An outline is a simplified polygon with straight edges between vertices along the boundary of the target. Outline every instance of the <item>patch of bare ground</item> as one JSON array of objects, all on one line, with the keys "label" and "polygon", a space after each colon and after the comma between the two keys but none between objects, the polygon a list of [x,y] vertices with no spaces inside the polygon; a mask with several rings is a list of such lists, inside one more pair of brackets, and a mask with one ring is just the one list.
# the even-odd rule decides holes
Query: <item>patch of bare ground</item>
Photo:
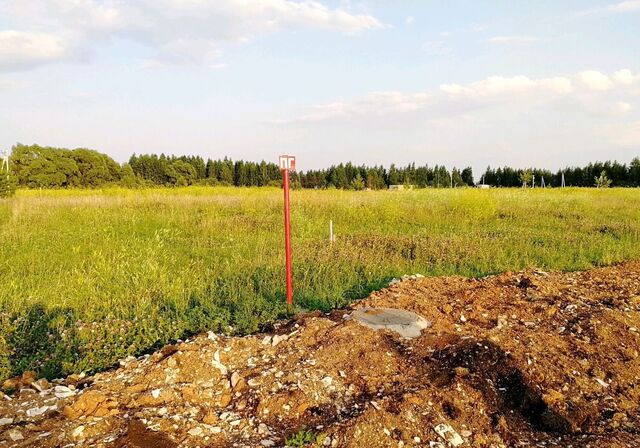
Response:
[{"label": "patch of bare ground", "polygon": [[344,447],[442,447],[451,446],[506,447],[517,446],[640,447],[640,262],[573,273],[530,270],[478,279],[452,277],[406,279],[374,294],[351,308],[376,307],[410,310],[433,322],[418,338],[405,339],[390,331],[374,331],[349,318],[350,310],[300,315],[293,321],[277,324],[274,333],[239,337],[204,335],[165,348],[149,356],[124,361],[118,369],[83,378],[75,376],[51,385],[28,374],[5,385],[19,390],[0,401],[0,445],[16,447],[62,447],[83,446],[132,448],[171,447],[256,447],[283,446],[290,435],[305,427],[320,435],[318,445]]}]

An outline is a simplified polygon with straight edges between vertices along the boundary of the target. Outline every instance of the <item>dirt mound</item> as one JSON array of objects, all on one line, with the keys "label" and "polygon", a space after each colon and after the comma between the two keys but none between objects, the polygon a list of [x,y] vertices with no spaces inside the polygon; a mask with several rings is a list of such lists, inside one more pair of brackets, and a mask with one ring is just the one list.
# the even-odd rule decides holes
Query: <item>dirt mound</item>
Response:
[{"label": "dirt mound", "polygon": [[640,262],[576,273],[549,273],[533,270],[478,279],[456,277],[409,278],[354,304],[352,308],[388,308],[412,311],[428,321],[417,338],[407,339],[390,330],[374,330],[351,318],[352,309],[302,315],[291,321],[277,324],[273,333],[239,337],[203,335],[140,358],[124,360],[121,368],[86,378],[76,376],[51,384],[28,375],[7,385],[20,389],[0,402],[0,446],[58,447],[87,446],[131,448],[172,447],[265,447],[307,443],[332,447],[560,446],[639,447],[640,441]]}]

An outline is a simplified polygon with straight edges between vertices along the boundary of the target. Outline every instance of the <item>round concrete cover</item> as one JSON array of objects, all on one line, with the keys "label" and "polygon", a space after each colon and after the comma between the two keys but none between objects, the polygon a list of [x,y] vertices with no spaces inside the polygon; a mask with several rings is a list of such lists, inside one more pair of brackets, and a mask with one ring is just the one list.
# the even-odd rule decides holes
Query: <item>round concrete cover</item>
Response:
[{"label": "round concrete cover", "polygon": [[398,333],[405,338],[412,338],[419,337],[422,330],[431,327],[432,323],[421,316],[415,313],[406,310],[387,308],[362,308],[354,311],[351,315],[355,320],[364,325],[375,330],[388,329]]}]

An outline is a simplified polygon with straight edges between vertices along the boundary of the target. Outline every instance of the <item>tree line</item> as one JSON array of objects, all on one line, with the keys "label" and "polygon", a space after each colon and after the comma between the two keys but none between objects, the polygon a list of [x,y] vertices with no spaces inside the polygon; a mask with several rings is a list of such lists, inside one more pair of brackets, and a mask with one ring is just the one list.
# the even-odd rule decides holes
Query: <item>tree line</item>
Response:
[{"label": "tree line", "polygon": [[553,172],[547,170],[531,168],[527,169],[516,169],[505,167],[494,169],[489,166],[478,181],[492,186],[507,187],[523,186],[523,179],[528,180],[527,184],[534,182],[536,186],[541,186],[542,182],[548,187],[560,187],[563,183],[567,186],[584,187],[591,187],[599,185],[598,179],[603,175],[608,180],[607,185],[621,187],[640,187],[640,158],[635,157],[629,165],[613,161],[590,163],[583,167],[569,167]]},{"label": "tree line", "polygon": [[[0,176],[0,184],[8,182],[19,187],[34,188],[92,188],[114,185],[129,187],[163,186],[214,185],[245,186],[281,186],[281,174],[277,165],[267,161],[255,162],[225,158],[216,160],[203,158],[199,156],[171,156],[151,154],[132,155],[127,163],[119,164],[106,154],[86,148],[68,149],[17,144],[12,149],[9,161],[9,176]],[[450,170],[440,165],[431,166],[411,164],[402,167],[392,164],[390,168],[342,163],[325,169],[296,172],[292,179],[294,187],[305,188],[332,188],[357,190],[370,189],[385,189],[392,185],[409,185],[418,188],[432,187],[445,188],[475,185],[471,167]],[[640,159],[636,158],[628,165],[615,162],[595,162],[583,167],[571,167],[555,172],[540,169],[488,168],[478,180],[482,183],[498,187],[515,187],[535,182],[538,187],[544,178],[546,186],[561,187],[563,175],[565,186],[594,186],[596,179],[604,173],[608,183],[613,186],[640,186]]]}]

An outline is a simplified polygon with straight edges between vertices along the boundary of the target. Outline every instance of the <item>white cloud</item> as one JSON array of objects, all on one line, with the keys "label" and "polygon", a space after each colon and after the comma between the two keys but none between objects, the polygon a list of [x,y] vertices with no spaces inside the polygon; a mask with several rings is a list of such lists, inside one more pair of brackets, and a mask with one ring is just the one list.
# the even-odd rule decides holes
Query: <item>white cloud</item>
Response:
[{"label": "white cloud", "polygon": [[[22,0],[0,4],[0,18],[23,30],[25,35],[40,36],[43,45],[32,45],[14,50],[13,59],[29,59],[26,55],[41,46],[48,50],[48,56],[39,55],[42,61],[66,59],[68,48],[62,46],[62,36],[67,36],[66,45],[72,42],[77,47],[90,47],[116,37],[130,39],[144,44],[157,53],[153,58],[164,64],[202,63],[210,65],[220,54],[224,44],[246,42],[262,35],[288,29],[308,29],[342,33],[348,35],[385,27],[378,19],[366,13],[356,13],[340,8],[331,8],[317,1],[309,0],[296,1],[290,0],[131,0],[126,2],[118,0]],[[44,31],[48,34],[36,34],[33,30]],[[45,42],[43,36],[47,36],[49,41]]]},{"label": "white cloud", "polygon": [[415,22],[415,18],[413,16],[409,16],[405,18],[405,24],[407,25],[411,25]]},{"label": "white cloud", "polygon": [[584,85],[587,89],[597,91],[603,91],[608,90],[613,87],[613,83],[610,77],[600,72],[593,70],[588,70],[579,73],[578,76],[579,81]]},{"label": "white cloud", "polygon": [[539,38],[533,36],[519,35],[514,35],[510,36],[496,36],[492,37],[487,40],[489,43],[498,44],[516,44],[531,43],[539,41]]},{"label": "white cloud", "polygon": [[300,121],[317,122],[326,120],[345,119],[372,116],[383,116],[424,112],[431,118],[461,116],[473,110],[506,107],[520,107],[525,113],[528,108],[556,107],[557,103],[567,108],[577,108],[582,112],[594,116],[622,116],[630,114],[637,106],[628,94],[640,83],[640,77],[627,70],[621,70],[610,76],[594,71],[583,71],[572,77],[531,78],[526,76],[494,76],[464,84],[453,83],[440,85],[437,90],[420,92],[402,92],[396,91],[374,92],[359,98],[316,105],[311,107],[294,120],[281,120],[280,122]]},{"label": "white cloud", "polygon": [[72,56],[73,52],[67,42],[62,38],[53,34],[39,33],[31,33],[12,30],[0,31],[0,70],[9,70],[34,67],[35,66],[58,60],[66,59]]},{"label": "white cloud", "polygon": [[624,85],[631,85],[640,82],[640,73],[634,75],[632,71],[627,69],[623,69],[615,72],[612,78],[618,83]]},{"label": "white cloud", "polygon": [[640,0],[628,0],[609,6],[609,9],[616,12],[628,12],[640,10]]},{"label": "white cloud", "polygon": [[598,7],[582,10],[575,14],[578,16],[590,16],[599,14],[614,13],[632,13],[640,10],[640,0],[627,0],[620,2],[606,5],[602,7]]},{"label": "white cloud", "polygon": [[531,79],[525,76],[506,77],[496,76],[492,76],[482,80],[465,85],[453,84],[444,84],[440,86],[440,90],[445,93],[455,96],[464,96],[470,98],[483,98],[517,94],[524,94],[536,91],[541,92],[549,92],[561,94],[571,92],[573,88],[571,81],[567,78],[558,77],[554,78]]}]

